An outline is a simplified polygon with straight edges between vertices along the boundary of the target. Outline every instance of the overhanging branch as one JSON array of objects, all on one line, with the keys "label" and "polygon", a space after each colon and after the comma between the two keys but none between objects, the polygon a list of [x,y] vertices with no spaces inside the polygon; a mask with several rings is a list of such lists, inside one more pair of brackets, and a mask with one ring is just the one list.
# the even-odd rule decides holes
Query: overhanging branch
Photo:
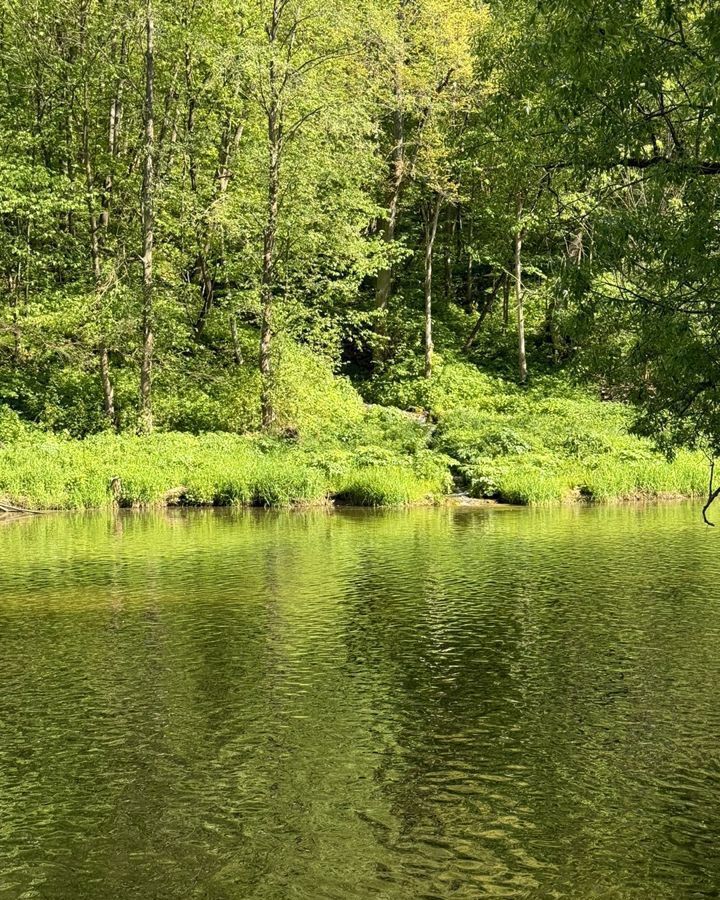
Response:
[{"label": "overhanging branch", "polygon": [[708,519],[707,514],[711,506],[720,494],[720,487],[714,489],[714,476],[715,460],[713,459],[710,464],[708,498],[702,510],[703,521],[710,527],[714,527],[714,523]]},{"label": "overhanging branch", "polygon": [[720,175],[720,161],[704,161],[680,159],[672,159],[662,156],[644,157],[626,157],[618,161],[617,165],[635,169],[646,169],[664,165],[671,166],[693,174],[707,176],[715,176]]}]

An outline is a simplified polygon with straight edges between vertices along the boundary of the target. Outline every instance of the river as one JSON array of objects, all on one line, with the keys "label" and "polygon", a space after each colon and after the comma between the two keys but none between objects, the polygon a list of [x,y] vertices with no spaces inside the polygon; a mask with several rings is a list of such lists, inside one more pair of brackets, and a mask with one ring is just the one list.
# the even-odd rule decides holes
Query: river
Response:
[{"label": "river", "polygon": [[444,508],[400,511],[270,512],[189,511],[42,516],[0,524],[0,899],[123,900],[386,898],[688,898],[720,896],[720,532],[703,527],[696,505],[535,509]]}]

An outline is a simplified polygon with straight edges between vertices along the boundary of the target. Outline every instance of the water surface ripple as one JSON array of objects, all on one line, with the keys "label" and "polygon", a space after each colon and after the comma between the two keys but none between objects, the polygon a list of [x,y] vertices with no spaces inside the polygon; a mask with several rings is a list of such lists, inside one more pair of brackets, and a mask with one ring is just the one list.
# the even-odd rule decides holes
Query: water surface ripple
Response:
[{"label": "water surface ripple", "polygon": [[0,523],[0,898],[213,900],[355,898],[716,898],[720,894],[720,534],[702,527],[693,506],[527,510],[438,509],[397,512],[230,513],[225,512],[48,516]]}]

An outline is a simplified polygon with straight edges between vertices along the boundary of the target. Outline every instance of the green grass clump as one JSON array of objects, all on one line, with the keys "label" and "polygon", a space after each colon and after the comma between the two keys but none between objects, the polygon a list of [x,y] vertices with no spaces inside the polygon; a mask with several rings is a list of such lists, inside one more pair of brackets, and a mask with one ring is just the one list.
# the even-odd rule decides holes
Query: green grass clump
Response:
[{"label": "green grass clump", "polygon": [[520,460],[508,460],[507,464],[497,466],[493,464],[471,468],[469,472],[470,495],[477,497],[490,497],[507,503],[518,504],[545,504],[565,502],[579,498],[579,493],[575,488],[573,475],[569,472]]},{"label": "green grass clump", "polygon": [[702,457],[683,450],[672,462],[662,458],[624,462],[606,460],[584,468],[580,490],[583,496],[596,501],[611,501],[615,499],[632,499],[699,496],[707,491],[707,470]]},{"label": "green grass clump", "polygon": [[352,469],[346,476],[338,480],[334,496],[337,501],[354,505],[369,506],[397,506],[432,502],[441,498],[445,491],[442,481],[423,478],[410,469],[400,466],[366,466]]},{"label": "green grass clump", "polygon": [[252,438],[226,434],[193,436],[188,434],[168,433],[141,437],[133,435],[100,435],[81,440],[45,436],[33,442],[11,444],[0,449],[0,495],[15,504],[43,509],[98,508],[117,501],[123,506],[146,506],[165,503],[289,505],[298,502],[318,502],[325,494],[324,477],[302,460],[294,460],[290,455],[269,451]]},{"label": "green grass clump", "polygon": [[327,499],[328,493],[327,481],[320,470],[300,459],[275,455],[262,459],[254,474],[253,487],[253,504],[264,506],[287,506],[322,503]]}]

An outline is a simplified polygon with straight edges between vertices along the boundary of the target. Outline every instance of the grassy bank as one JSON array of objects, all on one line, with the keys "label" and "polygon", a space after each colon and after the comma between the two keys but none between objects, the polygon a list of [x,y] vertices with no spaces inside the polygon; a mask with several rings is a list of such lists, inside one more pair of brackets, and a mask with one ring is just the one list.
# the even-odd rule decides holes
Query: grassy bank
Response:
[{"label": "grassy bank", "polygon": [[682,452],[672,462],[659,455],[649,442],[630,433],[631,412],[619,404],[599,402],[586,391],[559,380],[541,380],[526,390],[485,375],[469,364],[446,365],[431,382],[389,377],[374,386],[373,405],[363,405],[359,397],[348,404],[348,385],[343,381],[338,415],[333,417],[332,392],[325,398],[329,412],[321,427],[286,428],[283,436],[269,437],[257,434],[164,432],[146,436],[102,433],[80,440],[35,429],[6,410],[0,414],[0,502],[38,509],[70,509],[164,504],[285,506],[339,502],[371,506],[437,502],[459,486],[473,496],[520,504],[618,500],[701,495],[706,487],[707,463],[701,454]]},{"label": "grassy bank", "polygon": [[632,433],[632,410],[619,403],[601,402],[588,391],[561,378],[537,379],[527,389],[481,373],[473,365],[459,364],[446,367],[432,383],[394,381],[383,386],[381,400],[409,406],[415,405],[430,409],[437,424],[431,440],[435,450],[453,459],[453,467],[473,497],[492,497],[503,502],[526,504],[565,502],[583,500],[603,502],[703,495],[707,488],[707,460],[701,452],[680,451],[672,461],[656,451],[651,442]]},{"label": "grassy bank", "polygon": [[288,506],[326,503],[332,501],[360,504],[391,505],[431,502],[441,497],[451,486],[447,465],[424,446],[425,438],[421,428],[401,422],[401,438],[391,434],[393,413],[367,414],[365,432],[380,431],[381,444],[345,443],[334,436],[330,441],[270,438],[257,435],[158,433],[149,436],[100,434],[80,441],[21,428],[0,449],[0,502],[37,509],[67,509],[98,508],[114,503],[127,507],[163,504]]}]

